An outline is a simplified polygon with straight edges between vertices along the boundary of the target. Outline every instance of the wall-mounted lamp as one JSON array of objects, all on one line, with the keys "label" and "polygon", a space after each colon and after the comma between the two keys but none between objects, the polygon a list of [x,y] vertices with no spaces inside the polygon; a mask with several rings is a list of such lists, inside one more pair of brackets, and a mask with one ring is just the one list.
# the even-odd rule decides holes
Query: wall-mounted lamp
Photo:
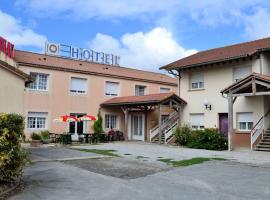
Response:
[{"label": "wall-mounted lamp", "polygon": [[204,100],[204,104],[206,111],[207,109],[211,110],[212,107],[208,100]]}]

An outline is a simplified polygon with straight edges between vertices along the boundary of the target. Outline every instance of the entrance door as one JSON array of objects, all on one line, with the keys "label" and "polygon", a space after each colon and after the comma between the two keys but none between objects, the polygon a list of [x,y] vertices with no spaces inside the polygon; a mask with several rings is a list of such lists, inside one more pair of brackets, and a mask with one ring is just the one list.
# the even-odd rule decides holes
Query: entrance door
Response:
[{"label": "entrance door", "polygon": [[[86,122],[81,121],[79,122],[70,122],[69,127],[69,131],[72,135],[72,139],[73,141],[77,141],[79,137],[79,135],[85,132],[86,128]],[[75,117],[78,118],[83,116],[86,114],[79,114],[71,113],[70,115]]]},{"label": "entrance door", "polygon": [[227,136],[228,134],[228,113],[219,113],[219,130],[222,134],[223,133],[224,136]]},{"label": "entrance door", "polygon": [[144,141],[144,115],[142,114],[132,114],[131,117],[131,134],[133,135],[133,139],[136,140]]}]

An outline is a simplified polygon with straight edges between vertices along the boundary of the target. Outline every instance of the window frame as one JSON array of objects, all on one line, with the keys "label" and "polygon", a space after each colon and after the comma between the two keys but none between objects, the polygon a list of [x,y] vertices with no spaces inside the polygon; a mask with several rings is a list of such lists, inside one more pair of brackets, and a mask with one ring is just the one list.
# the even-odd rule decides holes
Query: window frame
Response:
[{"label": "window frame", "polygon": [[[119,93],[120,83],[115,81],[105,81],[105,91],[104,92],[105,96],[110,96],[114,97],[119,96]],[[112,83],[116,85],[117,85],[117,94],[109,93],[107,93],[106,89],[107,91],[107,85],[108,83]]]},{"label": "window frame", "polygon": [[[105,119],[104,121],[104,125],[105,129],[111,129],[111,126],[114,130],[118,130],[119,128],[119,118],[117,114],[105,114],[104,119]],[[112,126],[112,123],[114,119],[115,121],[115,127]],[[112,118],[116,117],[115,118],[115,119]],[[108,121],[108,125],[107,123]]]},{"label": "window frame", "polygon": [[[242,132],[250,132],[252,129],[254,124],[253,117],[253,112],[238,112],[237,115],[237,131]],[[253,118],[248,121],[240,121],[239,119],[239,115],[244,115],[242,114],[247,114],[251,115],[251,118]],[[241,129],[241,124],[245,126],[244,130],[242,127]],[[250,129],[249,127],[250,125]]]},{"label": "window frame", "polygon": [[[195,74],[190,74],[189,77],[189,89],[193,91],[196,90],[201,90],[205,89],[204,73],[193,73]],[[195,76],[203,76],[199,79],[202,79],[202,81],[193,81],[192,78],[193,77]],[[196,87],[193,86],[195,85]]]},{"label": "window frame", "polygon": [[[144,85],[140,85],[136,84],[135,87],[135,96],[143,96],[146,95],[147,91],[146,93],[147,88],[148,87]],[[140,89],[143,89],[143,94],[141,95],[141,93],[139,92],[141,92]],[[137,91],[137,89],[138,87],[139,89],[138,88],[139,91]]]},{"label": "window frame", "polygon": [[[46,130],[48,126],[48,112],[28,112],[27,117],[27,129],[34,130]],[[39,127],[37,126],[40,126],[41,124],[45,126]],[[31,120],[31,124],[29,123]]]},{"label": "window frame", "polygon": [[[27,85],[27,89],[33,91],[46,91],[44,92],[48,91],[48,90],[49,74],[36,72],[30,72],[30,76],[33,77],[34,74],[35,76],[34,81],[30,83]],[[45,76],[46,78],[46,89],[41,89],[40,86],[40,80],[41,80],[43,79],[39,76]],[[30,86],[33,84],[35,84],[35,87],[34,88]]]},{"label": "window frame", "polygon": [[[71,94],[78,95],[85,95],[87,94],[88,86],[87,88],[88,79],[86,78],[76,77],[72,76],[70,79],[70,86],[69,91]],[[78,91],[80,90],[71,90],[72,86],[72,79],[80,79],[85,81],[85,89],[84,93],[83,90]]]},{"label": "window frame", "polygon": [[[237,82],[243,78],[247,76],[252,73],[252,65],[250,64],[246,64],[248,65],[237,66],[233,68],[232,78],[234,83]],[[242,69],[246,69],[247,71],[241,74],[246,74],[244,75],[242,76],[244,77],[236,79],[235,76],[236,76],[236,72],[237,70],[241,70]],[[239,71],[238,72],[239,74]]]},{"label": "window frame", "polygon": [[[204,130],[205,129],[204,114],[205,113],[190,113],[190,125],[193,130]],[[203,119],[203,122],[197,124],[193,124],[192,121],[192,116],[196,116],[194,115],[201,115]]]}]

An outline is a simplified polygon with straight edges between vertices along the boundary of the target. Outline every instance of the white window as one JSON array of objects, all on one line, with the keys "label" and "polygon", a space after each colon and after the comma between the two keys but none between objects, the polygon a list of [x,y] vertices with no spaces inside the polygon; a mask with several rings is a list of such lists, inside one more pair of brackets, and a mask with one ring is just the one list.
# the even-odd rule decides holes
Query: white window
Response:
[{"label": "white window", "polygon": [[192,129],[196,129],[201,130],[199,129],[204,129],[205,125],[204,127],[204,114],[190,114],[190,121]]},{"label": "white window", "polygon": [[243,131],[250,131],[253,127],[253,113],[237,113],[237,120],[238,126],[238,130]]},{"label": "white window", "polygon": [[105,117],[105,128],[110,129],[110,128],[117,129],[118,127],[118,119],[117,115],[112,115],[106,114]]},{"label": "white window", "polygon": [[27,128],[32,129],[46,129],[47,127],[47,117],[48,113],[44,112],[30,112],[28,113],[27,122]]},{"label": "white window", "polygon": [[190,76],[190,88],[193,89],[203,89],[204,87],[204,78],[203,74],[194,74]]},{"label": "white window", "polygon": [[29,83],[27,87],[33,90],[37,90],[46,91],[48,86],[47,87],[48,83],[48,76],[47,74],[37,73],[30,73],[30,76],[33,78],[33,82]]},{"label": "white window", "polygon": [[161,87],[160,89],[160,93],[167,93],[171,91],[171,90],[172,89],[168,88]]},{"label": "white window", "polygon": [[105,95],[110,96],[118,96],[118,93],[119,83],[115,82],[106,81],[105,91]]},{"label": "white window", "polygon": [[233,80],[236,82],[241,79],[251,74],[252,73],[252,69],[250,65],[248,66],[246,66],[234,68],[233,73]]},{"label": "white window", "polygon": [[136,85],[135,88],[135,96],[142,96],[146,94],[146,86]]},{"label": "white window", "polygon": [[71,80],[70,88],[70,92],[74,93],[85,94],[86,92],[87,83],[87,79],[79,78],[72,77]]}]

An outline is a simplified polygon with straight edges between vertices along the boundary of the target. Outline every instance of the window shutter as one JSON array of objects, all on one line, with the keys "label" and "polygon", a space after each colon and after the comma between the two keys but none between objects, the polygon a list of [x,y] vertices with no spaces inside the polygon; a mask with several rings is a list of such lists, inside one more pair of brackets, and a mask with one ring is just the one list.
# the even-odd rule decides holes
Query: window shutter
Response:
[{"label": "window shutter", "polygon": [[239,113],[237,114],[238,122],[253,122],[253,113]]},{"label": "window shutter", "polygon": [[204,82],[204,79],[203,74],[193,74],[191,77],[191,83],[200,82]]},{"label": "window shutter", "polygon": [[244,66],[242,67],[238,67],[234,69],[234,73],[233,76],[234,80],[238,80],[243,78],[251,74],[252,71],[251,66]]},{"label": "window shutter", "polygon": [[160,88],[160,93],[166,93],[170,92],[170,88]]},{"label": "window shutter", "polygon": [[86,92],[86,79],[77,78],[73,78],[72,76],[71,81],[71,89],[69,90],[76,91],[82,91]]},{"label": "window shutter", "polygon": [[118,95],[118,83],[114,82],[106,82],[105,93],[111,95],[109,94]]},{"label": "window shutter", "polygon": [[190,120],[192,125],[204,125],[204,114],[191,114],[190,116]]}]

